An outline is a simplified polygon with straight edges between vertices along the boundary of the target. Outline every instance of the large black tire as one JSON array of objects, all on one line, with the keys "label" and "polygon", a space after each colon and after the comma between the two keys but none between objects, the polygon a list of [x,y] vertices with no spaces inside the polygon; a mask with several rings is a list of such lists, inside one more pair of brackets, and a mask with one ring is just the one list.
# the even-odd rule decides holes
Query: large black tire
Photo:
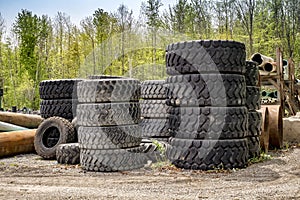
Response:
[{"label": "large black tire", "polygon": [[75,165],[80,163],[80,151],[79,144],[77,143],[70,143],[68,144],[61,144],[57,147],[56,152],[56,158],[58,163],[63,164],[68,164]]},{"label": "large black tire", "polygon": [[183,42],[171,44],[167,47],[166,60],[167,70],[167,74],[171,75],[184,74],[196,74],[205,72],[216,73],[234,73],[245,74],[245,65],[246,56],[245,45],[241,43],[233,41],[209,40],[202,40],[200,41],[195,41]]},{"label": "large black tire", "polygon": [[248,86],[246,88],[246,107],[247,107],[249,111],[253,111],[258,110],[261,108],[261,100],[260,91],[260,87]]},{"label": "large black tire", "polygon": [[150,100],[146,99],[148,100],[140,100],[141,116],[145,118],[167,118],[168,116],[168,111],[170,107],[166,105],[166,101],[164,100]]},{"label": "large black tire", "polygon": [[142,136],[147,138],[158,137],[170,137],[170,133],[168,129],[168,120],[166,119],[142,119],[140,124],[142,133]]},{"label": "large black tire", "polygon": [[256,137],[247,137],[247,140],[249,148],[249,159],[254,158],[256,158],[260,156],[260,141],[258,136]]},{"label": "large black tire", "polygon": [[77,125],[82,126],[104,126],[125,125],[138,124],[140,119],[140,112],[139,103],[112,103],[90,104],[81,104],[77,106]]},{"label": "large black tire", "polygon": [[245,75],[246,83],[247,86],[258,86],[259,80],[259,70],[256,62],[250,61],[246,61],[246,71]]},{"label": "large black tire", "polygon": [[245,78],[243,75],[225,74],[192,74],[188,75],[182,75],[172,76],[168,77],[166,81],[167,93],[167,98],[166,103],[170,106],[240,106],[245,105],[246,97],[246,89]]},{"label": "large black tire", "polygon": [[166,94],[165,85],[164,87],[165,81],[163,80],[149,80],[142,82],[141,87],[141,98],[146,99],[164,99],[166,98]]},{"label": "large black tire", "polygon": [[139,125],[128,125],[126,126],[122,126],[100,127],[85,127],[81,126],[78,130],[78,139],[81,148],[88,149],[115,149],[135,147],[141,143],[141,133]]},{"label": "large black tire", "polygon": [[262,114],[263,113],[255,111],[253,112],[249,112],[248,115],[248,137],[256,137],[261,135],[261,132]]},{"label": "large black tire", "polygon": [[120,171],[124,171],[136,169],[141,168],[145,165],[147,160],[143,154],[144,153],[137,153],[141,150],[133,150],[136,148],[140,148],[142,147],[137,147],[133,148],[119,149],[97,150],[81,149],[80,156],[80,161],[81,165],[84,170],[92,171],[107,172]]},{"label": "large black tire", "polygon": [[237,139],[244,138],[247,134],[247,116],[248,112],[246,107],[175,107],[170,109],[169,122],[169,126],[172,136],[177,138],[188,139]]},{"label": "large black tire", "polygon": [[83,81],[79,83],[77,88],[78,96],[78,101],[86,103],[86,102],[90,103],[109,102],[121,102],[138,101],[140,97],[140,81],[133,79],[96,79],[90,80]]},{"label": "large black tire", "polygon": [[52,99],[75,99],[77,98],[76,93],[76,86],[78,82],[83,81],[80,79],[60,79],[58,80],[47,80],[40,82],[39,87],[40,98],[43,99],[47,100]]},{"label": "large black tire", "polygon": [[63,118],[59,117],[52,117],[43,121],[39,126],[36,132],[34,140],[34,146],[37,153],[37,154],[46,159],[54,159],[56,155],[56,148],[61,144],[77,142],[77,136],[74,128],[72,124],[67,120]]},{"label": "large black tire", "polygon": [[55,100],[42,100],[40,106],[40,111],[41,117],[46,118],[44,119],[49,118],[55,116],[61,117],[69,120],[72,121],[76,114],[76,107],[77,103],[76,100],[68,99],[57,99]]},{"label": "large black tire", "polygon": [[172,138],[170,141],[170,146],[167,150],[167,156],[173,164],[177,167],[186,169],[201,170],[211,170],[220,168],[223,169],[242,168],[247,166],[248,162],[248,150],[247,139],[218,140],[187,140]]}]

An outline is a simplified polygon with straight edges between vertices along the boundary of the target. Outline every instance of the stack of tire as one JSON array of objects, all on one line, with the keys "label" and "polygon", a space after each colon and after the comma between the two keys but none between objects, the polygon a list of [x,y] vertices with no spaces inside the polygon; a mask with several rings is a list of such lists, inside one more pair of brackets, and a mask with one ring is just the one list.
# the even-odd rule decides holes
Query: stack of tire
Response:
[{"label": "stack of tire", "polygon": [[105,172],[116,171],[130,170],[143,167],[145,163],[140,149],[141,137],[141,132],[139,127],[140,113],[139,101],[140,95],[140,82],[134,79],[118,78],[112,79],[107,78],[103,79],[95,79],[82,81],[78,85],[77,91],[79,103],[77,107],[77,112],[78,138],[80,146],[80,164],[84,170]]},{"label": "stack of tire", "polygon": [[172,136],[169,141],[170,146],[167,150],[167,156],[174,165],[180,168],[200,170],[240,168],[247,166],[248,162],[247,125],[248,110],[245,106],[246,97],[245,68],[245,45],[241,43],[232,41],[223,41],[203,40],[197,41],[184,42],[172,44],[167,47],[166,56],[167,73],[169,76],[166,81],[167,95],[166,103],[170,106],[169,117],[169,126]]},{"label": "stack of tire", "polygon": [[142,137],[144,138],[167,142],[170,136],[168,129],[168,123],[167,119],[168,115],[168,110],[167,112],[168,107],[165,102],[166,102],[166,93],[164,83],[166,82],[163,80],[148,80],[141,83],[141,96],[142,100],[140,100],[141,114],[141,121],[140,125],[142,130]]},{"label": "stack of tire", "polygon": [[261,108],[261,102],[260,87],[258,86],[259,82],[259,70],[256,62],[250,61],[246,61],[246,71],[245,75],[246,81],[246,108],[247,106],[249,112],[248,115],[248,133],[247,138],[249,149],[249,158],[259,157],[260,153],[260,142],[259,137],[261,133],[262,113],[257,111]]}]

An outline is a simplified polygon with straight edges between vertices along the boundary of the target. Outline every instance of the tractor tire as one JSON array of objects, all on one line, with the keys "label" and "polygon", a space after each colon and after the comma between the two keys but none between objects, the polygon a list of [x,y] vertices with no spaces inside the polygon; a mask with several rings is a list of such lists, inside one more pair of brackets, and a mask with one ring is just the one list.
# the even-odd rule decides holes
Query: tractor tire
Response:
[{"label": "tractor tire", "polygon": [[247,139],[249,150],[249,159],[254,158],[256,158],[260,156],[260,141],[258,136],[256,137],[247,137]]},{"label": "tractor tire", "polygon": [[79,144],[77,143],[70,143],[68,144],[61,144],[57,147],[56,152],[56,158],[58,163],[62,164],[66,164],[75,165],[80,163],[80,151]]},{"label": "tractor tire", "polygon": [[247,86],[258,86],[259,80],[259,70],[256,62],[250,61],[246,61],[246,71],[245,75],[246,83]]},{"label": "tractor tire", "polygon": [[54,100],[42,100],[40,106],[40,111],[41,117],[42,117],[46,119],[55,116],[61,117],[67,119],[67,120],[72,121],[76,114],[76,106],[77,104],[76,100],[68,99],[56,99]]},{"label": "tractor tire", "polygon": [[262,114],[263,113],[255,111],[253,112],[249,112],[248,115],[248,132],[247,136],[250,137],[256,137],[261,135],[261,132]]}]

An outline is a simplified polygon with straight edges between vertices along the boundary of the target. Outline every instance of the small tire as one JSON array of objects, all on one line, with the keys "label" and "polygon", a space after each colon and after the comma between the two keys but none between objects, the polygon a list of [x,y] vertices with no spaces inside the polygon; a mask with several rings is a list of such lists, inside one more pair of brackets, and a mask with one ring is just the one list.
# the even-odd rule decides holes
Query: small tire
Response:
[{"label": "small tire", "polygon": [[62,164],[66,164],[75,165],[80,163],[80,151],[79,144],[77,143],[70,143],[68,144],[61,144],[57,147],[56,152],[56,158],[58,163]]}]

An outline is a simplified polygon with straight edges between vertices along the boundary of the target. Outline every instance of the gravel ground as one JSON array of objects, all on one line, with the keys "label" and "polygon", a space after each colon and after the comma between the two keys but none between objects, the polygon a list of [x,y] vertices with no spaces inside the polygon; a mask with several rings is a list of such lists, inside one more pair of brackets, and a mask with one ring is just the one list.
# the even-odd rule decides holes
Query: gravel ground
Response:
[{"label": "gravel ground", "polygon": [[300,148],[291,148],[288,150],[277,152],[271,152],[272,158],[273,159],[251,165],[245,169],[225,171],[210,171],[208,172],[183,170],[167,165],[160,167],[146,167],[142,169],[128,172],[106,173],[85,172],[79,166],[61,165],[54,161],[42,160],[38,155],[30,154],[17,156],[10,158],[0,159],[0,199],[44,199],[134,199],[145,199],[149,200],[154,199],[238,199],[300,199]]}]

